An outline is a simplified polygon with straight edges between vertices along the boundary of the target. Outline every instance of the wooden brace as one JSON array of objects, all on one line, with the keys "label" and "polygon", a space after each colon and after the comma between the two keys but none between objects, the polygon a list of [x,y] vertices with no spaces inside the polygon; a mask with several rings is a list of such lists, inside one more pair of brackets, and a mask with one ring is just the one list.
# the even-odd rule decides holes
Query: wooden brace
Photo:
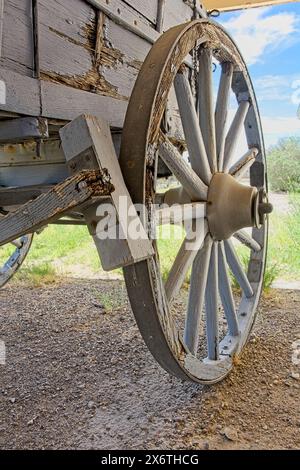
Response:
[{"label": "wooden brace", "polygon": [[[102,119],[88,115],[81,115],[60,130],[62,146],[71,173],[75,173],[83,169],[95,169],[106,170],[110,176],[114,189],[109,198],[114,207],[117,220],[116,225],[116,237],[105,238],[99,237],[98,223],[104,216],[96,214],[99,207],[99,201],[82,209],[90,232],[93,238],[100,257],[103,269],[110,270],[139,262],[150,257],[154,254],[152,245],[134,207],[124,181],[118,161],[108,123]],[[132,238],[128,232],[128,207],[130,207],[130,221],[139,223],[139,236]],[[126,200],[126,209],[122,208],[120,202],[122,198]]]}]

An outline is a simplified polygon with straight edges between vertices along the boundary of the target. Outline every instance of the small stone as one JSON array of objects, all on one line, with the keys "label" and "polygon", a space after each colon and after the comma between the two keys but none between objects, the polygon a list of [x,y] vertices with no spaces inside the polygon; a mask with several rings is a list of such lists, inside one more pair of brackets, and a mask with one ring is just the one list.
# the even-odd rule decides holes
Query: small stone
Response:
[{"label": "small stone", "polygon": [[33,425],[34,423],[34,419],[32,419],[28,421],[27,424],[28,425]]},{"label": "small stone", "polygon": [[229,427],[225,427],[221,433],[222,434],[229,440],[232,441],[236,441],[238,439],[238,435],[237,431],[233,428]]},{"label": "small stone", "polygon": [[16,399],[13,397],[14,398],[10,398],[9,400],[12,404],[15,403]]},{"label": "small stone", "polygon": [[96,405],[94,401],[89,401],[87,405],[89,409],[95,408]]},{"label": "small stone", "polygon": [[93,305],[95,307],[100,309],[105,310],[105,306],[103,304],[94,302]]},{"label": "small stone", "polygon": [[200,449],[205,450],[209,450],[210,446],[208,441],[205,441],[201,444]]},{"label": "small stone", "polygon": [[290,376],[295,380],[300,380],[300,375],[299,373],[291,372]]}]

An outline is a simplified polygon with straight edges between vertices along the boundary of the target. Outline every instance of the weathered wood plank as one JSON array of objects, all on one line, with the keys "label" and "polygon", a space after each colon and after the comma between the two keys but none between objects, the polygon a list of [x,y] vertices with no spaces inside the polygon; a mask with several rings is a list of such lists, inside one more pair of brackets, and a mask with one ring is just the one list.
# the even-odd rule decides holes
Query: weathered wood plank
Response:
[{"label": "weathered wood plank", "polygon": [[145,58],[151,47],[149,42],[139,37],[135,34],[125,29],[107,18],[105,18],[102,32],[103,36],[102,46],[98,64],[98,71],[100,76],[96,91],[101,94],[109,94],[110,96],[123,97],[129,99],[138,73]]},{"label": "weathered wood plank", "polygon": [[30,139],[41,139],[49,137],[48,128],[48,124],[46,119],[33,117],[24,117],[26,118],[21,118],[6,120],[0,122],[0,143],[12,142],[15,143]]},{"label": "weathered wood plank", "polygon": [[92,170],[88,171],[83,171],[72,176],[65,181],[57,185],[46,193],[42,194],[36,199],[22,206],[14,212],[7,215],[0,220],[0,244],[2,245],[11,241],[25,234],[34,232],[39,228],[45,225],[48,221],[56,219],[60,217],[65,213],[88,200],[93,196],[102,196],[110,194],[113,189],[107,173],[100,170]]},{"label": "weathered wood plank", "polygon": [[117,24],[121,25],[126,29],[147,40],[151,43],[154,43],[157,38],[159,37],[159,33],[155,30],[145,18],[127,4],[120,0],[110,0],[108,4],[106,0],[87,0],[87,2],[104,12],[105,14]]},{"label": "weathered wood plank", "polygon": [[126,0],[126,3],[132,7],[139,13],[150,21],[151,23],[156,24],[157,16],[157,0]]},{"label": "weathered wood plank", "polygon": [[[0,104],[1,110],[31,116],[40,116],[56,119],[67,120],[71,120],[78,116],[84,112],[105,118],[109,121],[112,127],[122,128],[127,106],[127,102],[110,97],[102,96],[96,94],[74,89],[70,87],[49,82],[43,80],[39,81],[5,69],[0,68],[0,84],[2,80],[5,90],[5,104]],[[41,103],[40,100],[40,92],[41,94]]]},{"label": "weathered wood plank", "polygon": [[0,59],[2,56],[2,48],[3,32],[3,28],[4,10],[4,0],[0,0]]},{"label": "weathered wood plank", "polygon": [[163,31],[167,31],[171,27],[189,21],[193,18],[193,13],[194,15],[192,8],[188,4],[181,0],[166,0],[165,7],[164,22],[163,27]]},{"label": "weathered wood plank", "polygon": [[39,0],[39,61],[41,73],[41,77],[64,83],[68,85],[90,91],[98,79],[98,74],[93,63],[93,56],[95,47],[96,35],[96,15],[94,9],[83,0],[72,0],[62,3],[57,0],[46,1]]},{"label": "weathered wood plank", "polygon": [[110,97],[102,96],[84,91],[74,89],[70,87],[44,81],[41,81],[42,116],[65,120],[70,120],[74,119],[83,113],[93,114],[98,117],[106,119],[112,127],[121,128],[123,124],[127,107],[127,102]]},{"label": "weathered wood plank", "polygon": [[4,7],[3,31],[2,52],[0,65],[13,71],[21,73],[28,76],[32,76],[34,51],[33,43],[32,24],[32,7],[31,0],[4,0]]},{"label": "weathered wood plank", "polygon": [[40,116],[40,93],[38,80],[17,73],[0,67],[0,81],[4,82],[6,92],[5,103],[0,103],[1,110],[32,116]]}]

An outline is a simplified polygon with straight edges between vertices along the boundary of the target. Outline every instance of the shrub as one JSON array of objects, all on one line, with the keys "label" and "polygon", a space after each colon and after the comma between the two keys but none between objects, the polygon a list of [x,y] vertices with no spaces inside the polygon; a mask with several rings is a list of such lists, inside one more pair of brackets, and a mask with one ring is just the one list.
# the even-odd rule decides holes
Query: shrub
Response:
[{"label": "shrub", "polygon": [[267,157],[269,178],[270,186],[273,191],[289,191],[300,192],[300,137],[287,137],[289,138],[280,139],[277,145],[273,146],[269,149]]}]

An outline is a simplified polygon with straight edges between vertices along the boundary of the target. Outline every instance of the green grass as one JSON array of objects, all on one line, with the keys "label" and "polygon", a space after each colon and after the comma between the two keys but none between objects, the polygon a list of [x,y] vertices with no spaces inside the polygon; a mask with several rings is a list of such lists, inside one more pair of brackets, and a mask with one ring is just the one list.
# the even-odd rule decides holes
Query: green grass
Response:
[{"label": "green grass", "polygon": [[[84,278],[87,273],[96,274],[101,269],[97,251],[86,227],[82,226],[74,226],[50,225],[38,235],[35,235],[31,250],[22,268],[15,277],[16,281],[27,281],[35,285],[53,283],[61,277],[68,277],[75,273],[79,278],[81,271]],[[270,218],[270,226],[268,260],[265,278],[265,288],[269,287],[275,278],[279,278],[287,280],[300,280],[300,194],[290,196],[294,211],[290,214],[274,212]],[[158,246],[163,277],[166,278],[184,236],[183,229],[177,226],[164,226],[159,228]],[[249,250],[239,244],[238,251],[245,264]],[[10,248],[6,246],[0,250],[0,262],[8,258]],[[104,299],[109,306],[114,299]],[[118,275],[122,270],[117,270]]]},{"label": "green grass", "polygon": [[269,242],[268,257],[269,261],[273,266],[276,265],[278,272],[278,277],[289,280],[300,280],[300,197],[298,193],[290,196],[291,202],[294,210],[289,214],[279,213],[274,212],[270,218]]}]

